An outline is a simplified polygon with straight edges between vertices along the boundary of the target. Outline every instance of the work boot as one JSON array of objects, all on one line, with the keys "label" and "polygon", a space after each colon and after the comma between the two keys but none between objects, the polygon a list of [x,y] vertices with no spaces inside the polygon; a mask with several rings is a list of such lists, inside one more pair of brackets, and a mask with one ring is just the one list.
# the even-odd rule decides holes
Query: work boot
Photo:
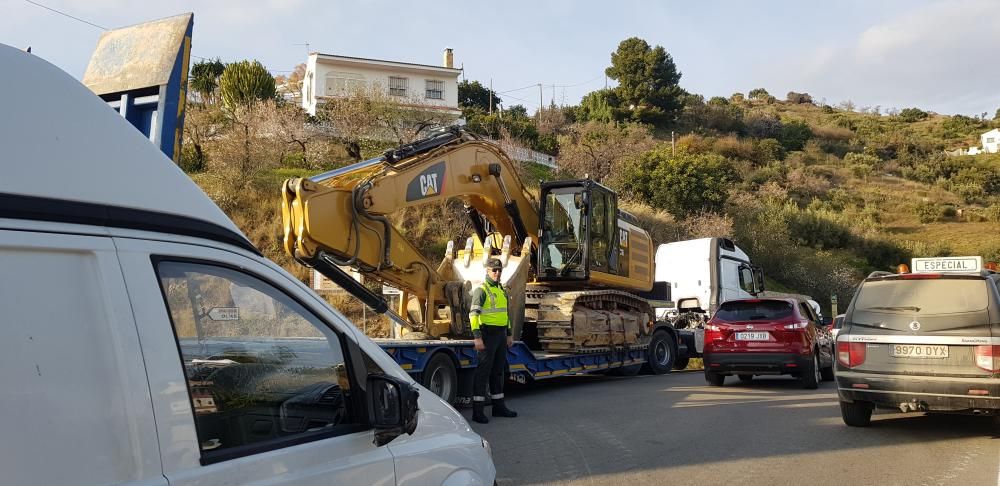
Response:
[{"label": "work boot", "polygon": [[506,407],[503,399],[494,399],[492,402],[492,417],[503,417],[512,418],[517,417],[517,413],[511,410]]},{"label": "work boot", "polygon": [[473,413],[472,420],[478,423],[484,424],[489,423],[489,419],[484,412],[484,402],[475,402],[473,405]]}]

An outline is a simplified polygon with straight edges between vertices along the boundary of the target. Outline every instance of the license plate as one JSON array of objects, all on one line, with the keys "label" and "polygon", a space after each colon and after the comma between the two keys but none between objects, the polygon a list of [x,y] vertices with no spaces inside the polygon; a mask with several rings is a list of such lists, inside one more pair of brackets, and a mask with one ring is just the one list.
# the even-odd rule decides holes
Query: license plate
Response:
[{"label": "license plate", "polygon": [[736,340],[745,341],[769,341],[769,332],[738,332],[735,334]]},{"label": "license plate", "polygon": [[892,344],[890,347],[890,356],[894,357],[913,358],[948,358],[950,353],[947,345],[922,345],[900,344]]}]

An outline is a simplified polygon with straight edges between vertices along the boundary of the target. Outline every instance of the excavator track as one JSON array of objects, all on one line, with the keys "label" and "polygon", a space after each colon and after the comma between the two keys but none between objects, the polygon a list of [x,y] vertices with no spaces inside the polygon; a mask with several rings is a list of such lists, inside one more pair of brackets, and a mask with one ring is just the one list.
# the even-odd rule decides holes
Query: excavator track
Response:
[{"label": "excavator track", "polygon": [[537,324],[539,343],[546,352],[565,353],[601,352],[613,348],[645,344],[649,337],[654,319],[654,313],[648,301],[631,293],[615,290],[558,291],[538,286],[529,286],[526,291],[525,320]]}]

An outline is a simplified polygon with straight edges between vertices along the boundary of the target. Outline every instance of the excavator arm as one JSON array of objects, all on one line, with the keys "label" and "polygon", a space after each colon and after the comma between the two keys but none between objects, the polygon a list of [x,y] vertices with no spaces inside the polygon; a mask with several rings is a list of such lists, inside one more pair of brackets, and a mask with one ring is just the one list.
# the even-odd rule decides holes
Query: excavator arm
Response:
[{"label": "excavator arm", "polygon": [[[456,199],[463,201],[481,243],[488,239],[484,219],[499,233],[516,237],[513,250],[526,257],[537,248],[538,206],[521,182],[512,162],[500,148],[459,129],[450,129],[423,140],[388,151],[380,157],[312,177],[286,180],[283,187],[282,213],[284,229],[283,247],[291,256],[312,267],[320,263],[354,267],[404,291],[402,306],[406,305],[408,296],[416,298],[420,308],[418,315],[400,309],[400,314],[409,316],[415,326],[428,330],[439,306],[451,306],[453,314],[459,307],[456,296],[464,282],[444,263],[436,265],[426,259],[420,251],[387,220],[386,216],[403,208]],[[453,335],[459,331],[452,326]]]}]

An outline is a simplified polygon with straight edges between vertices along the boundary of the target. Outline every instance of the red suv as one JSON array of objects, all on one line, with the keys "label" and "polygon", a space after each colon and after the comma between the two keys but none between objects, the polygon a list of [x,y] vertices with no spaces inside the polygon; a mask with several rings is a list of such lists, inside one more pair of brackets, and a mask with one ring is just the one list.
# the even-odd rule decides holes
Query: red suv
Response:
[{"label": "red suv", "polygon": [[704,366],[706,380],[713,386],[723,386],[726,376],[736,374],[742,382],[750,382],[754,375],[774,375],[789,374],[798,377],[805,388],[816,389],[821,381],[834,380],[834,342],[829,331],[821,325],[808,304],[791,298],[770,298],[765,299],[743,299],[724,302],[705,327]]}]

